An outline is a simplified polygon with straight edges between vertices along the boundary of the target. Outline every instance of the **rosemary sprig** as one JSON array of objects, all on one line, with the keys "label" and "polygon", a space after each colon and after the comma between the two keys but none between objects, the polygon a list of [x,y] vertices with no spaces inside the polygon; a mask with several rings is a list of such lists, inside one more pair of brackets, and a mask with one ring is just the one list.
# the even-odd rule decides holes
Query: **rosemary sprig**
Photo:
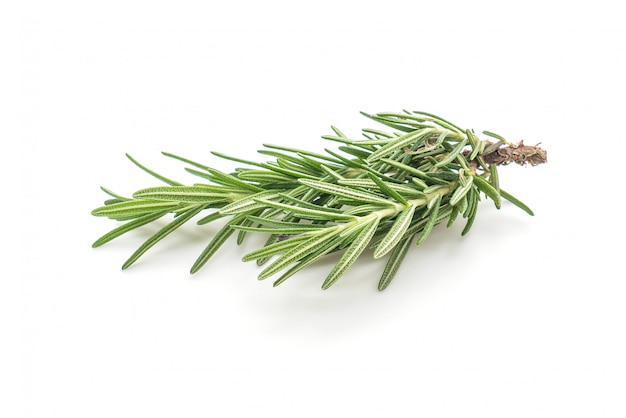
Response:
[{"label": "rosemary sprig", "polygon": [[411,244],[422,244],[436,225],[445,221],[450,227],[460,215],[467,220],[462,235],[466,234],[473,224],[481,195],[491,199],[499,210],[503,198],[532,215],[529,207],[500,187],[497,166],[512,163],[536,165],[547,161],[544,149],[509,142],[499,135],[485,131],[484,135],[499,140],[495,144],[430,113],[405,111],[401,113],[362,114],[395,130],[388,132],[370,128],[363,129],[364,139],[350,139],[334,126],[333,133],[322,138],[341,144],[336,152],[327,148],[323,154],[278,145],[266,145],[258,152],[275,160],[258,163],[214,152],[215,156],[245,165],[228,174],[173,154],[163,154],[188,164],[186,171],[202,179],[201,183],[186,185],[166,178],[127,156],[134,164],[166,185],[145,188],[134,193],[130,199],[102,188],[111,197],[91,212],[95,216],[103,216],[124,223],[96,240],[92,246],[98,247],[126,233],[170,214],[174,218],[142,244],[122,266],[128,268],[151,247],[200,213],[211,211],[196,222],[200,227],[221,218],[231,218],[212,238],[191,268],[192,274],[201,269],[234,232],[238,232],[236,244],[241,244],[248,233],[267,234],[268,238],[264,246],[243,256],[244,261],[256,260],[259,265],[272,260],[259,274],[260,281],[280,273],[275,286],[324,256],[337,251],[343,253],[322,284],[323,289],[331,287],[368,248],[373,248],[373,258],[389,257],[377,289],[384,290],[396,274]]}]

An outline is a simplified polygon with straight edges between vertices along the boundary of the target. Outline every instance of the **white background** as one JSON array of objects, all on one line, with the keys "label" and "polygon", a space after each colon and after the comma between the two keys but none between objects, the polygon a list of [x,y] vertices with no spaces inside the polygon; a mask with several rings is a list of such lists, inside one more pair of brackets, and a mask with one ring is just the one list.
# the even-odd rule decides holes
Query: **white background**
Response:
[{"label": "white background", "polygon": [[[626,417],[626,292],[623,218],[626,31],[616,2],[298,2],[26,1],[0,7],[0,116],[3,186],[2,316],[5,354],[2,358],[0,415],[8,417],[172,417],[229,416]],[[258,267],[238,260],[261,242],[253,239],[240,248],[230,243],[196,276],[187,271],[216,228],[188,226],[157,245],[130,269],[122,273],[119,266],[155,228],[148,227],[93,251],[91,243],[116,224],[89,214],[104,200],[101,184],[124,195],[157,182],[125,160],[126,151],[148,166],[182,181],[194,182],[178,163],[159,154],[169,151],[227,170],[234,166],[209,155],[211,149],[254,159],[262,143],[286,144],[318,151],[329,145],[319,138],[334,124],[355,138],[362,127],[376,127],[357,112],[399,111],[405,108],[432,112],[478,132],[486,129],[548,149],[549,164],[535,168],[512,166],[501,169],[501,184],[535,209],[535,218],[506,203],[500,211],[483,201],[473,231],[461,239],[462,224],[437,228],[423,247],[413,248],[393,284],[382,294],[375,289],[382,266],[367,254],[328,292],[319,289],[334,260],[326,260],[273,289],[270,281],[257,282]]]}]

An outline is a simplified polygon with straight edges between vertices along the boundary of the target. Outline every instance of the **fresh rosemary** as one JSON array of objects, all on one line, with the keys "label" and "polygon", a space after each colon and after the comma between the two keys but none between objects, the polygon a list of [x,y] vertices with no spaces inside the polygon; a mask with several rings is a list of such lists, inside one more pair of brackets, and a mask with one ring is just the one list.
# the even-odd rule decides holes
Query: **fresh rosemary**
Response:
[{"label": "fresh rosemary", "polygon": [[173,213],[173,219],[143,243],[122,266],[126,269],[155,244],[182,225],[206,210],[211,211],[196,222],[201,226],[222,218],[228,218],[227,222],[213,237],[192,266],[191,273],[199,271],[232,234],[237,233],[237,244],[241,244],[249,232],[266,234],[268,238],[264,246],[245,255],[242,259],[266,266],[259,275],[259,280],[278,275],[274,287],[327,254],[339,251],[343,253],[323,283],[322,288],[327,289],[335,283],[367,248],[373,249],[374,258],[389,256],[377,289],[384,290],[396,274],[411,244],[422,245],[436,225],[445,221],[448,227],[461,215],[466,221],[462,234],[466,234],[473,224],[482,194],[492,200],[499,209],[504,198],[533,216],[531,209],[499,186],[497,166],[512,163],[536,165],[546,162],[546,153],[541,147],[510,143],[498,135],[485,131],[484,135],[494,140],[481,139],[471,130],[463,130],[456,125],[429,113],[404,111],[400,113],[362,114],[370,119],[392,128],[391,132],[363,128],[364,139],[350,139],[334,126],[334,135],[322,136],[327,140],[341,143],[337,151],[326,149],[324,154],[275,145],[266,145],[258,152],[274,160],[259,163],[212,152],[216,156],[248,166],[227,173],[169,153],[163,154],[190,165],[185,170],[203,180],[190,186],[171,180],[145,167],[128,155],[130,161],[167,185],[138,190],[129,199],[102,188],[111,198],[91,214],[125,222],[94,242],[93,247],[98,247],[127,232]]}]

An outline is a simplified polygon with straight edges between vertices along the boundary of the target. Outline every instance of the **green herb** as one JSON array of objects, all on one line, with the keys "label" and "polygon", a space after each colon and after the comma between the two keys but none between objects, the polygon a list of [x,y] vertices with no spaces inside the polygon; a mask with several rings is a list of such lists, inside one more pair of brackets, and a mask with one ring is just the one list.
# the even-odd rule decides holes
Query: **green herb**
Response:
[{"label": "green herb", "polygon": [[374,258],[389,257],[377,289],[384,290],[396,274],[411,244],[422,245],[436,225],[445,221],[449,228],[459,215],[467,220],[462,235],[466,234],[473,224],[481,196],[491,199],[499,210],[503,198],[533,216],[529,207],[500,187],[497,166],[511,163],[536,165],[547,162],[547,153],[538,146],[510,143],[499,135],[485,131],[484,135],[496,139],[495,144],[430,113],[405,111],[398,113],[362,114],[370,119],[392,128],[391,133],[369,128],[363,129],[364,139],[350,139],[333,126],[334,135],[323,136],[326,140],[342,144],[337,152],[326,148],[326,155],[283,146],[267,145],[259,153],[276,159],[260,163],[213,152],[215,156],[243,164],[229,174],[169,153],[163,154],[191,165],[185,169],[202,180],[187,186],[160,175],[127,156],[135,165],[165,184],[139,190],[129,199],[102,188],[111,198],[92,211],[93,216],[103,216],[124,223],[93,242],[98,247],[130,231],[172,214],[174,218],[143,243],[122,266],[127,269],[152,246],[200,213],[206,213],[197,222],[199,227],[222,218],[229,218],[224,226],[214,235],[191,268],[192,274],[200,270],[233,233],[237,232],[237,244],[241,244],[248,234],[266,234],[268,238],[264,246],[243,256],[244,261],[256,260],[259,265],[269,264],[259,273],[259,280],[282,274],[274,281],[275,286],[324,256],[334,252],[343,253],[323,282],[322,289],[332,286],[367,249],[372,249]]}]

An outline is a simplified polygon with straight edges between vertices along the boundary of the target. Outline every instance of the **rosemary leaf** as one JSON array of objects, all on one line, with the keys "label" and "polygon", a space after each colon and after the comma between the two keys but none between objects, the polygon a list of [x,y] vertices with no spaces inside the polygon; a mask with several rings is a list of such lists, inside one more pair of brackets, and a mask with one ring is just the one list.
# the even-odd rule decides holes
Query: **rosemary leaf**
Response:
[{"label": "rosemary leaf", "polygon": [[430,210],[430,214],[428,220],[424,226],[421,234],[417,240],[416,245],[421,245],[426,239],[429,235],[433,228],[438,222],[438,215],[440,206],[439,205],[442,199],[441,195],[438,195],[433,202],[432,209]]},{"label": "rosemary leaf", "polygon": [[390,256],[379,281],[378,288],[379,292],[385,290],[395,276],[407,253],[415,234],[414,234],[402,239],[399,244],[395,246]]},{"label": "rosemary leaf", "polygon": [[316,231],[320,229],[319,227],[313,224],[305,225],[298,224],[298,227],[272,228],[266,228],[256,227],[244,225],[234,225],[233,228],[240,231],[255,232],[276,234],[287,235],[291,235],[303,233],[303,232]]},{"label": "rosemary leaf", "polygon": [[126,269],[132,265],[142,255],[159,241],[181,226],[187,221],[193,217],[203,209],[203,206],[194,206],[186,211],[183,215],[176,218],[145,241],[127,260],[123,265],[121,269]]},{"label": "rosemary leaf", "polygon": [[468,207],[464,216],[468,219],[465,226],[461,233],[462,236],[466,235],[470,230],[473,225],[476,216],[479,197],[478,193],[472,189],[468,194]]},{"label": "rosemary leaf", "polygon": [[402,238],[409,226],[416,208],[416,205],[410,205],[399,214],[391,229],[385,236],[382,241],[377,247],[374,253],[374,258],[381,258],[394,248]]},{"label": "rosemary leaf", "polygon": [[245,262],[259,259],[273,256],[285,252],[298,245],[304,241],[309,239],[309,236],[305,236],[303,235],[290,238],[285,240],[267,244],[263,247],[257,250],[251,252],[245,255],[241,260]]},{"label": "rosemary leaf", "polygon": [[390,201],[360,190],[323,182],[312,180],[304,180],[300,180],[301,183],[312,188],[326,193],[330,193],[336,196],[344,197],[349,199],[366,203],[387,205],[391,203]]},{"label": "rosemary leaf", "polygon": [[376,217],[362,228],[361,232],[356,236],[346,251],[331,271],[322,285],[322,289],[326,290],[334,284],[347,270],[356,260],[367,247],[376,230],[380,219]]},{"label": "rosemary leaf", "polygon": [[157,173],[152,170],[149,169],[141,164],[127,153],[126,156],[128,159],[138,167],[149,174],[158,179],[170,185],[175,186],[180,186],[183,184],[176,181],[169,179],[168,178]]},{"label": "rosemary leaf", "polygon": [[370,173],[367,173],[373,182],[377,185],[381,192],[391,197],[401,204],[405,205],[409,205],[408,201],[399,193],[392,187],[387,185],[387,183]]},{"label": "rosemary leaf", "polygon": [[[236,200],[236,197],[228,193],[213,192],[211,188],[206,188],[202,186],[171,186],[167,187],[156,187],[143,189],[134,193],[133,197],[137,199],[148,199],[166,201],[182,202],[187,203],[205,203],[228,202],[232,200]],[[246,193],[240,197],[245,197]]]},{"label": "rosemary leaf", "polygon": [[446,184],[447,182],[443,180],[435,178],[429,175],[423,171],[417,168],[412,167],[398,162],[393,160],[383,158],[382,161],[388,164],[401,170],[409,173],[424,181],[428,184]]},{"label": "rosemary leaf", "polygon": [[393,152],[404,148],[419,140],[423,140],[428,135],[432,133],[435,129],[429,128],[427,129],[417,130],[408,133],[383,146],[373,153],[367,158],[368,163],[374,162],[393,153]]},{"label": "rosemary leaf", "polygon": [[321,220],[353,220],[354,216],[336,212],[329,210],[304,208],[299,206],[290,205],[278,202],[261,199],[255,199],[260,205],[264,205],[268,207],[273,207],[283,209],[285,212],[297,214],[308,219]]},{"label": "rosemary leaf", "polygon": [[226,241],[234,232],[233,226],[236,226],[237,224],[246,220],[245,215],[241,214],[236,216],[219,230],[196,260],[191,268],[190,273],[194,274],[202,268],[215,253]]},{"label": "rosemary leaf", "polygon": [[489,180],[492,186],[500,193],[499,181],[499,177],[498,173],[497,166],[496,164],[492,164],[489,168],[490,172],[489,176]]},{"label": "rosemary leaf", "polygon": [[248,212],[256,208],[263,207],[264,203],[260,203],[256,200],[261,198],[266,199],[271,199],[275,198],[279,196],[278,194],[272,191],[263,191],[237,200],[221,208],[219,212],[222,216],[233,215],[238,214],[244,212]]},{"label": "rosemary leaf", "polygon": [[216,211],[204,217],[197,221],[197,225],[204,225],[212,222],[218,219],[220,219],[226,216],[219,211]]},{"label": "rosemary leaf", "polygon": [[230,185],[255,192],[260,192],[264,190],[259,187],[245,182],[231,175],[227,174],[215,169],[207,168],[207,170],[211,175],[215,181],[223,184]]},{"label": "rosemary leaf", "polygon": [[284,273],[274,282],[273,286],[275,287],[281,284],[296,273],[334,250],[341,242],[343,238],[335,236],[308,255]]},{"label": "rosemary leaf", "polygon": [[473,176],[474,182],[478,188],[480,190],[486,194],[490,198],[494,201],[496,208],[500,209],[501,205],[501,197],[499,192],[486,180],[482,177],[478,175]]},{"label": "rosemary leaf", "polygon": [[464,139],[444,158],[436,163],[434,167],[442,167],[447,165],[456,159],[461,153],[461,152],[466,145],[468,140]]},{"label": "rosemary leaf", "polygon": [[457,205],[473,187],[473,180],[474,176],[464,177],[465,176],[460,176],[466,180],[465,184],[461,184],[459,185],[450,199],[450,205]]},{"label": "rosemary leaf", "polygon": [[95,241],[92,245],[93,249],[94,248],[98,247],[120,236],[129,231],[137,228],[141,226],[145,225],[158,219],[167,214],[170,210],[166,210],[159,212],[155,212],[149,213],[133,220],[129,221],[105,234]]},{"label": "rosemary leaf", "polygon": [[258,279],[262,280],[267,278],[289,266],[291,264],[299,261],[309,253],[316,248],[332,237],[337,234],[338,230],[333,228],[318,234],[309,236],[308,239],[297,246],[291,249],[268,266],[259,274]]},{"label": "rosemary leaf", "polygon": [[132,200],[129,198],[127,198],[117,194],[106,188],[101,186],[100,189],[112,197],[116,200],[123,201]]},{"label": "rosemary leaf", "polygon": [[155,211],[159,212],[163,210],[172,210],[180,206],[180,204],[176,202],[167,202],[151,200],[129,200],[100,207],[93,210],[91,214],[95,216],[105,216],[113,219],[122,220],[142,216],[146,214],[154,213]]},{"label": "rosemary leaf", "polygon": [[523,210],[527,213],[532,216],[534,216],[534,212],[525,204],[514,196],[510,194],[502,189],[500,189],[500,195],[508,201]]}]

